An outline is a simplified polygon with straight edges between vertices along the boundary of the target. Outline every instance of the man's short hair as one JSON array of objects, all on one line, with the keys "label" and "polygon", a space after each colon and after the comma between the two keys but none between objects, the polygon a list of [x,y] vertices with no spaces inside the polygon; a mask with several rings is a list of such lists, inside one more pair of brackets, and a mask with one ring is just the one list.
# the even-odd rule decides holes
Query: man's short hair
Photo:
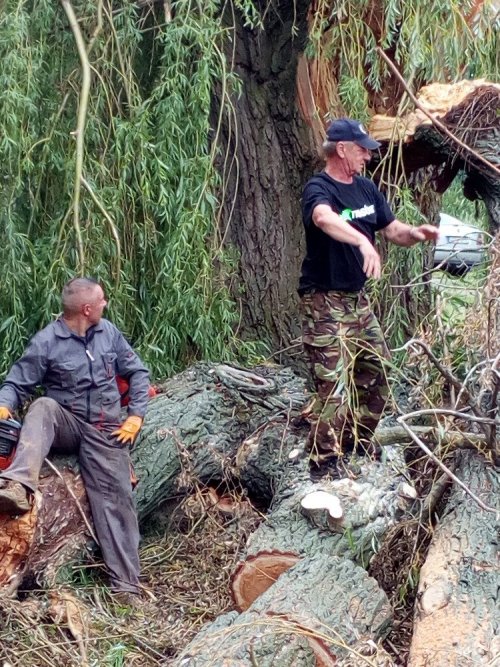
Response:
[{"label": "man's short hair", "polygon": [[64,314],[69,315],[78,313],[82,305],[86,303],[97,285],[99,287],[99,282],[92,278],[84,277],[78,277],[70,280],[64,285],[62,292],[62,304]]}]

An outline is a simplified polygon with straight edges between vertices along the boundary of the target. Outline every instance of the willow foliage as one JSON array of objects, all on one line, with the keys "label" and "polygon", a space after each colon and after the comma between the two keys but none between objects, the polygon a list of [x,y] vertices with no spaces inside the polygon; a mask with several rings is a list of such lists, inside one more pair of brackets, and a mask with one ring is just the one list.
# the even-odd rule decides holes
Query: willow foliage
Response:
[{"label": "willow foliage", "polygon": [[368,105],[367,88],[380,91],[389,72],[375,50],[378,46],[391,53],[405,79],[417,87],[430,81],[450,83],[461,79],[485,77],[496,81],[499,71],[498,31],[500,27],[500,17],[491,0],[482,1],[479,13],[476,0],[428,0],[424,2],[409,2],[405,0],[317,0],[310,30],[309,54],[317,56],[334,71],[340,100],[345,112],[364,119],[368,118]]},{"label": "willow foliage", "polygon": [[[230,97],[239,87],[223,55],[223,43],[231,36],[220,20],[225,4],[218,0],[177,0],[171,3],[172,17],[164,16],[162,2],[153,9],[139,9],[135,3],[106,0],[72,0],[72,4],[84,39],[91,68],[90,94],[85,118],[81,202],[74,208],[77,139],[75,135],[82,84],[82,69],[73,32],[60,1],[52,0],[3,0],[0,18],[0,267],[0,373],[22,350],[28,337],[50,320],[59,309],[59,294],[63,283],[77,272],[97,277],[107,288],[112,319],[125,331],[156,374],[166,374],[196,358],[227,358],[235,355],[234,333],[239,313],[226,288],[236,260],[224,250],[219,218],[224,175],[214,169],[214,148],[222,118],[212,118],[212,97],[215,87],[222,91],[222,114],[231,113]],[[459,0],[430,0],[424,2],[353,0],[315,0],[310,49],[333,63],[344,112],[364,118],[367,113],[367,87],[380,88],[386,74],[374,52],[377,41],[392,49],[404,74],[414,80],[490,76],[498,71],[493,22],[479,15],[472,31],[463,18],[473,3]],[[258,29],[262,21],[256,1],[233,0],[233,11],[243,14],[245,24]],[[372,7],[382,8],[382,26],[377,37],[370,22]],[[398,184],[394,192],[405,191],[405,184]]]},{"label": "willow foliage", "polygon": [[224,91],[235,90],[236,81],[227,68],[220,46],[226,34],[220,23],[219,2],[178,0],[173,6],[173,19],[167,23],[162,14],[141,13],[134,3],[119,3],[120,8],[112,11],[109,1],[75,0],[72,4],[87,48],[92,74],[85,128],[81,199],[78,220],[74,225],[75,135],[82,75],[74,37],[61,4],[52,0],[6,0],[0,20],[0,175],[1,282],[0,301],[0,367],[4,370],[21,351],[29,335],[48,322],[58,310],[61,285],[76,272],[97,277],[107,288],[112,319],[122,327],[157,374],[165,374],[194,358],[224,358],[233,353],[233,328],[238,315],[225,287],[233,262],[222,249],[216,222],[221,178],[216,172],[211,147],[211,100],[215,82],[224,82]]}]

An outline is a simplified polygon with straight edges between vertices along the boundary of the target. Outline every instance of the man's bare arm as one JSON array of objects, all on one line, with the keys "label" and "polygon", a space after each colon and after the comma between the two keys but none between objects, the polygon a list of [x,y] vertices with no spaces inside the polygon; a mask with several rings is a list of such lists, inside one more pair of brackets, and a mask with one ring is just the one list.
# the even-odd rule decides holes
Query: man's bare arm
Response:
[{"label": "man's bare arm", "polygon": [[395,220],[382,230],[381,234],[389,241],[397,245],[405,247],[410,247],[418,243],[437,239],[439,232],[438,228],[432,225],[426,224],[416,227],[409,225],[398,220]]}]

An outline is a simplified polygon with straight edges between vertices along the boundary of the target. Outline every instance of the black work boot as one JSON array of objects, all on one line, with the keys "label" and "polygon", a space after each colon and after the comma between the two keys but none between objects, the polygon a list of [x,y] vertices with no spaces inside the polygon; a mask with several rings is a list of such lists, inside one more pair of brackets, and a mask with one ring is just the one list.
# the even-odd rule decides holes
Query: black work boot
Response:
[{"label": "black work boot", "polygon": [[14,516],[28,512],[31,508],[31,503],[28,497],[28,493],[25,487],[19,482],[7,480],[0,480],[0,514],[5,514]]}]

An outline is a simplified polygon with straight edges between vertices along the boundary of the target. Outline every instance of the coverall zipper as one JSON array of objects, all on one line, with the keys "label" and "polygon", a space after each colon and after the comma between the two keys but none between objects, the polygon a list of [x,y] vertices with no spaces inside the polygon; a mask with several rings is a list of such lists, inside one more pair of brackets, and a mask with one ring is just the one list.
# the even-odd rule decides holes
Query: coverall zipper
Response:
[{"label": "coverall zipper", "polygon": [[[90,351],[86,345],[85,353],[88,359],[89,370],[91,382],[91,387],[94,383],[93,376],[93,369],[92,362],[95,361]],[[90,387],[87,391],[87,422],[90,423]]]}]

